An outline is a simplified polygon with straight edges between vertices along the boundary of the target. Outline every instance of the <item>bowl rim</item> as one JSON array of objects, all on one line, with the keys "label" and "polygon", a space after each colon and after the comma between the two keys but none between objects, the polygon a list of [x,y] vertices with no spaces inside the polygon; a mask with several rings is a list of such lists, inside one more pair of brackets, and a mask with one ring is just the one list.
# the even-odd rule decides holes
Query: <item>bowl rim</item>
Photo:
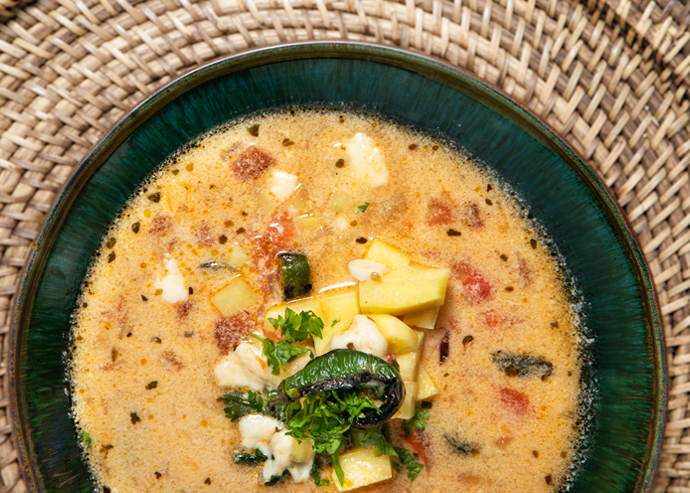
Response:
[{"label": "bowl rim", "polygon": [[[248,68],[300,59],[341,58],[371,59],[377,62],[407,68],[421,74],[432,74],[438,79],[464,77],[474,86],[473,96],[492,94],[494,100],[518,113],[530,124],[530,131],[558,145],[560,152],[570,155],[573,169],[599,201],[610,223],[622,237],[624,246],[639,271],[638,282],[643,289],[643,300],[650,325],[649,332],[653,339],[654,361],[659,377],[653,381],[653,423],[650,427],[646,466],[638,492],[649,492],[658,465],[665,432],[668,401],[668,370],[666,358],[666,346],[657,291],[645,256],[627,215],[594,169],[590,167],[580,153],[534,112],[498,87],[482,79],[463,68],[425,54],[397,47],[365,42],[338,40],[323,40],[287,43],[251,49],[212,61],[178,76],[139,102],[105,133],[75,168],[57,195],[32,243],[16,287],[10,313],[9,340],[7,357],[9,412],[12,437],[23,478],[29,491],[40,491],[37,486],[37,468],[32,468],[29,452],[34,443],[28,439],[21,409],[22,383],[16,379],[20,337],[20,321],[30,313],[33,289],[41,276],[36,272],[47,258],[56,235],[60,230],[76,195],[72,190],[80,189],[118,146],[161,108],[183,94],[210,80]],[[278,59],[271,59],[277,54],[288,55]]]}]

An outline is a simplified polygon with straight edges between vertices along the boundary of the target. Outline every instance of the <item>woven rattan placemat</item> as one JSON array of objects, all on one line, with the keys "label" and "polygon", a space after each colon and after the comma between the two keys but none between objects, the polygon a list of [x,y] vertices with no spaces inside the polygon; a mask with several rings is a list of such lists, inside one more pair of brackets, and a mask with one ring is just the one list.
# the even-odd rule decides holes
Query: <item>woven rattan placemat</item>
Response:
[{"label": "woven rattan placemat", "polygon": [[[135,104],[172,79],[201,64],[249,48],[303,40],[346,39],[390,44],[436,56],[466,69],[502,89],[543,118],[592,164],[623,206],[640,239],[656,281],[664,318],[670,370],[670,400],[665,446],[654,492],[690,493],[690,417],[686,417],[690,387],[690,181],[689,95],[690,69],[690,6],[674,0],[497,0],[201,0],[37,0],[30,3],[0,0],[0,333],[4,348],[0,371],[5,396],[7,389],[5,364],[9,313],[15,286],[31,244],[57,192],[78,163],[107,130]],[[11,438],[6,397],[0,396],[0,493],[26,491]]]}]

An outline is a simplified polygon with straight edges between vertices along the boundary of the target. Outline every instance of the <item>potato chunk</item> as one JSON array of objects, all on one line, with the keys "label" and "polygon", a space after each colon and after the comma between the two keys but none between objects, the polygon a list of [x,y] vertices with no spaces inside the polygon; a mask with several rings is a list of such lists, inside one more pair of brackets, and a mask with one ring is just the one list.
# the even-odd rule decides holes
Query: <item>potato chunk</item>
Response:
[{"label": "potato chunk", "polygon": [[261,302],[262,297],[239,275],[232,279],[228,285],[219,291],[210,298],[211,302],[220,312],[225,318],[238,312],[252,307]]},{"label": "potato chunk", "polygon": [[379,330],[383,336],[389,343],[389,350],[399,354],[415,350],[418,344],[418,338],[417,333],[396,317],[385,314],[372,314],[367,316],[375,322]]},{"label": "potato chunk", "polygon": [[397,354],[396,358],[400,368],[400,373],[404,381],[411,381],[413,382],[418,381],[418,374],[420,367],[420,360],[424,338],[424,333],[420,331],[414,331],[417,338],[417,344],[414,350],[409,351],[402,354]]},{"label": "potato chunk", "polygon": [[435,384],[433,380],[424,367],[420,365],[417,379],[418,385],[417,396],[417,400],[424,400],[429,399],[434,396],[438,394],[438,389]]},{"label": "potato chunk", "polygon": [[365,260],[370,260],[384,265],[389,269],[396,269],[406,267],[410,264],[410,257],[395,247],[388,244],[378,239],[374,239],[365,256]]},{"label": "potato chunk", "polygon": [[360,314],[358,298],[358,290],[357,286],[330,291],[320,296],[321,300],[321,307],[323,311],[323,321],[326,326],[330,326],[335,319],[341,321],[353,318],[355,315]]},{"label": "potato chunk", "polygon": [[436,306],[437,307],[432,307],[422,311],[413,313],[406,314],[403,319],[407,325],[430,330],[434,329],[440,307]]},{"label": "potato chunk", "polygon": [[314,344],[316,356],[322,355],[326,353],[330,350],[331,340],[335,334],[348,330],[353,319],[347,319],[338,323],[334,326],[328,325],[325,326],[322,333],[323,337],[322,339],[315,338]]},{"label": "potato chunk", "polygon": [[375,449],[363,448],[357,448],[344,453],[338,457],[344,474],[344,484],[341,485],[334,470],[332,477],[332,484],[336,485],[338,491],[347,491],[392,478],[393,474],[390,458],[388,455],[381,455],[377,458],[374,452]]},{"label": "potato chunk", "polygon": [[303,311],[311,311],[323,320],[324,317],[320,302],[316,297],[308,297],[291,301],[287,303],[282,303],[269,308],[266,314],[266,321],[263,327],[265,332],[276,332],[272,325],[268,320],[269,318],[273,318],[277,319],[279,315],[285,318],[286,308],[290,308],[293,311],[298,314]]},{"label": "potato chunk", "polygon": [[404,383],[406,388],[406,395],[401,408],[392,418],[409,419],[414,417],[417,400],[418,384],[414,382],[405,381]]},{"label": "potato chunk", "polygon": [[359,290],[360,306],[363,313],[385,313],[393,315],[401,315],[420,311],[442,305],[444,301],[450,269],[436,269],[417,266],[409,266],[404,268],[392,270],[385,274],[380,281],[366,281],[360,282]]}]

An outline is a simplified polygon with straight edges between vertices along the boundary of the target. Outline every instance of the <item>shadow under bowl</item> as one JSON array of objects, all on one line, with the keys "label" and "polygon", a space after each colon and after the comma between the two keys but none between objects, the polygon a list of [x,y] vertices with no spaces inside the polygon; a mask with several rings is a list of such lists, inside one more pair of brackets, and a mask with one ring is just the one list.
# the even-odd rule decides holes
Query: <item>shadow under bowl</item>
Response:
[{"label": "shadow under bowl", "polygon": [[11,328],[9,370],[12,417],[20,459],[29,489],[38,492],[91,492],[95,487],[78,445],[65,372],[69,343],[70,320],[92,257],[108,227],[134,191],[171,154],[208,131],[238,117],[266,109],[296,105],[345,105],[385,115],[447,138],[493,168],[523,198],[564,257],[585,302],[581,313],[593,336],[590,384],[597,386],[595,419],[591,423],[589,448],[572,487],[573,492],[624,493],[648,491],[658,459],[663,435],[667,394],[663,336],[655,290],[644,256],[623,214],[595,174],[570,147],[529,111],[468,73],[429,58],[400,50],[365,44],[324,42],[283,46],[257,50],[225,59],[190,72],[154,94],[134,109],[99,142],[68,181],[48,215],[29,258],[18,290]]}]

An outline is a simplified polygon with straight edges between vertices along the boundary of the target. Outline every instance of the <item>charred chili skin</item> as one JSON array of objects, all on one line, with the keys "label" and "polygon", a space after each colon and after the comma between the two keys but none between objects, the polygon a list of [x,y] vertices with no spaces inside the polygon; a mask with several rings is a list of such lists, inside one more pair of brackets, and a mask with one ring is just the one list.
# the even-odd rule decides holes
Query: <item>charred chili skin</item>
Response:
[{"label": "charred chili skin", "polygon": [[354,350],[344,349],[336,349],[314,359],[301,370],[281,382],[277,390],[277,397],[271,402],[282,401],[288,403],[314,393],[336,390],[349,390],[376,380],[384,384],[384,400],[378,411],[371,409],[364,410],[364,417],[351,421],[351,427],[365,429],[382,425],[391,418],[401,407],[405,397],[405,387],[400,373],[392,366],[382,359],[374,355]]}]

